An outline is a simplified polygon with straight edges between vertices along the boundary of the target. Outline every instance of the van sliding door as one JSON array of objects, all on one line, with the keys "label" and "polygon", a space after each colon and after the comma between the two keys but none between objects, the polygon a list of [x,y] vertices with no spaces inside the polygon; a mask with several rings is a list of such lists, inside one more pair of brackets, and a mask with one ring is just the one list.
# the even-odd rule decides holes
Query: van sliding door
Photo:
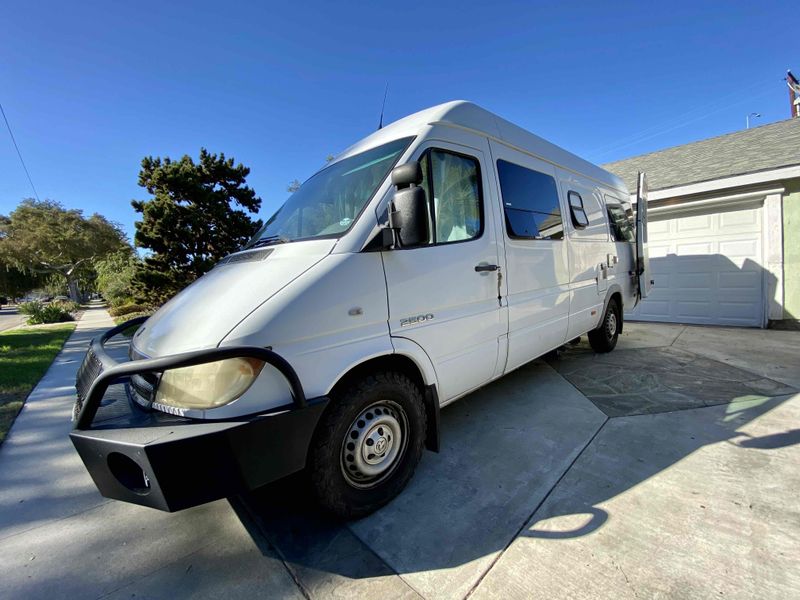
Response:
[{"label": "van sliding door", "polygon": [[507,372],[564,343],[566,338],[569,310],[569,278],[567,244],[564,238],[564,220],[553,166],[545,162],[496,142],[490,141],[492,157],[496,169],[505,224],[503,230],[507,269],[508,317],[509,322]]}]

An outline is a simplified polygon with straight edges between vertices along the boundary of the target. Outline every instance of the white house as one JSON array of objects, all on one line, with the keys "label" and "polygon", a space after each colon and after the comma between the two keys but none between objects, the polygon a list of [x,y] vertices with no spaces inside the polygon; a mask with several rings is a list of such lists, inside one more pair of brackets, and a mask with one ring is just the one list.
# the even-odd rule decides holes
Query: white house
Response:
[{"label": "white house", "polygon": [[652,294],[628,316],[634,320],[758,327],[781,321],[796,321],[800,312],[800,117],[603,165],[625,180],[630,190],[635,192],[638,170],[648,174],[650,191],[648,208],[650,257],[655,284]]}]

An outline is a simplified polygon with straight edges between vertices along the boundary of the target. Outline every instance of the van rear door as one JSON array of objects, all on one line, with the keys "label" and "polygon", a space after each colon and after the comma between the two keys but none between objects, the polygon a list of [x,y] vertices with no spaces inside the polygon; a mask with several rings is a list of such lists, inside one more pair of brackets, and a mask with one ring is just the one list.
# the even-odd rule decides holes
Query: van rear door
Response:
[{"label": "van rear door", "polygon": [[638,294],[640,299],[646,298],[649,294],[652,284],[647,243],[647,216],[648,190],[646,174],[639,171],[638,178],[636,224],[636,269],[638,285]]}]

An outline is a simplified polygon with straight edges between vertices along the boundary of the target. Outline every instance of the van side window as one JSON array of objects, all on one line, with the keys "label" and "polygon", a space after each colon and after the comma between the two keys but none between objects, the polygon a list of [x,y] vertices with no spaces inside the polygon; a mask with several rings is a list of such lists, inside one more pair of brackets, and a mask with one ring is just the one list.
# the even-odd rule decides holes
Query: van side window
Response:
[{"label": "van side window", "polygon": [[586,214],[582,197],[577,192],[571,191],[568,194],[568,202],[570,209],[571,216],[573,224],[576,228],[583,229],[589,224],[589,220]]},{"label": "van side window", "polygon": [[429,222],[432,235],[432,243],[439,244],[464,241],[480,237],[483,230],[482,208],[479,163],[475,158],[439,149],[430,149],[420,160],[423,173],[422,185],[428,199],[431,217]]},{"label": "van side window", "polygon": [[497,160],[497,167],[505,216],[506,226],[509,237],[520,239],[545,239],[558,240],[564,237],[563,225],[556,182],[552,176],[502,160]]},{"label": "van side window", "polygon": [[635,242],[635,235],[633,225],[628,216],[621,206],[617,204],[607,204],[607,208],[612,237],[616,241]]}]

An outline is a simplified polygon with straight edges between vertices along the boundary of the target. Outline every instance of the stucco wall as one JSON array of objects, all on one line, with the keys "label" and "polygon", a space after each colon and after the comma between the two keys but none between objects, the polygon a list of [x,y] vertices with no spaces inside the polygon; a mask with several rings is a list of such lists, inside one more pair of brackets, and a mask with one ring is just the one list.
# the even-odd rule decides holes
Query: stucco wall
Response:
[{"label": "stucco wall", "polygon": [[785,192],[783,204],[784,246],[784,319],[800,319],[800,179],[794,179],[784,182]]}]

